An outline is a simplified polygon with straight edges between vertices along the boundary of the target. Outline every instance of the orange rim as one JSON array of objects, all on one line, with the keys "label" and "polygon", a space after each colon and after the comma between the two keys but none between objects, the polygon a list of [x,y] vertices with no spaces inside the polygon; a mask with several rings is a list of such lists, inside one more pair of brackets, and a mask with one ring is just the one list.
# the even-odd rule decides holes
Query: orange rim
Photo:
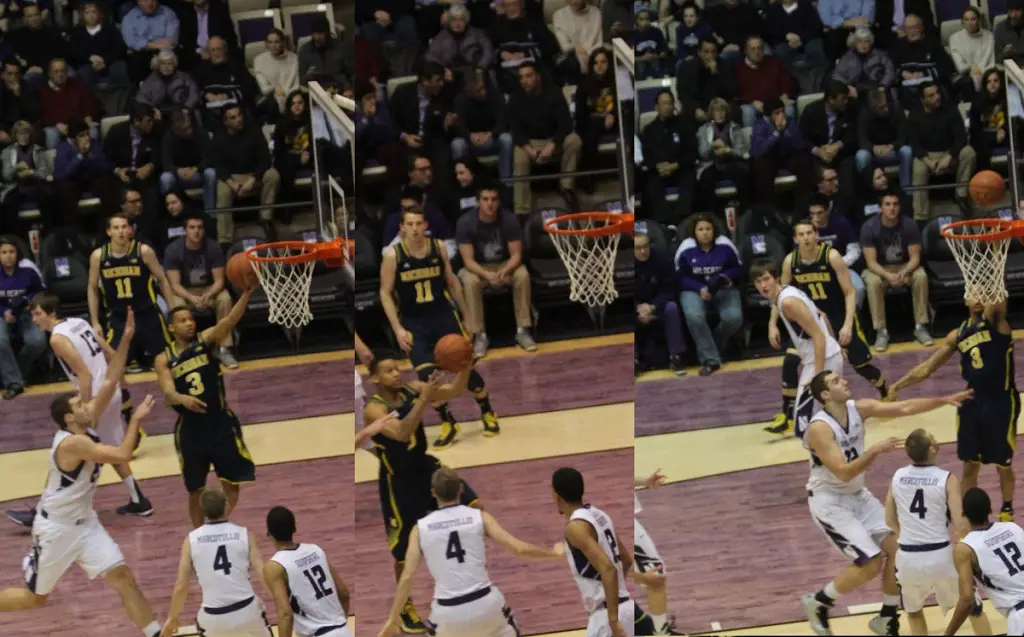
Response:
[{"label": "orange rim", "polygon": [[[549,233],[555,235],[578,236],[585,236],[595,238],[609,236],[622,233],[632,233],[634,228],[634,215],[630,213],[584,212],[558,216],[544,222],[544,229]],[[573,221],[603,221],[608,222],[603,227],[584,229],[563,229],[558,227],[559,222],[570,222]]]},{"label": "orange rim", "polygon": [[[283,241],[256,245],[244,251],[246,256],[251,261],[257,263],[277,263],[300,264],[307,263],[322,258],[319,253],[323,250],[330,251],[331,244],[295,241]],[[282,249],[302,251],[298,254],[274,257],[262,256],[257,253],[261,250],[282,250]]]},{"label": "orange rim", "polygon": [[[951,223],[941,228],[941,234],[945,239],[960,240],[995,241],[1009,239],[1024,233],[1024,222],[1018,221],[998,219],[974,219]],[[956,229],[961,228],[984,228],[990,230],[987,232],[957,234]]]}]

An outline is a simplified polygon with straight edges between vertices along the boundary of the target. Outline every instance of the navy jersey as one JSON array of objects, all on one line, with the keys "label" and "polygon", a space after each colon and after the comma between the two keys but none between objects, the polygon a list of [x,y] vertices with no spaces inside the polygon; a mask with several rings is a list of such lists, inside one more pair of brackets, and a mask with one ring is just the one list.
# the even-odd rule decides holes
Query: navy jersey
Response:
[{"label": "navy jersey", "polygon": [[[381,462],[381,469],[390,474],[400,473],[407,469],[413,468],[422,463],[426,456],[427,442],[422,420],[417,426],[412,438],[407,441],[399,441],[381,434],[377,434],[372,437],[379,458]],[[389,411],[396,411],[399,418],[403,418],[413,409],[413,401],[419,396],[419,392],[407,385],[398,390],[399,399],[397,403],[391,403],[379,394],[373,395],[370,400],[384,404]]]},{"label": "navy jersey", "polygon": [[196,397],[206,404],[206,414],[195,413],[179,405],[174,408],[182,417],[182,423],[206,423],[212,417],[222,414],[230,414],[226,399],[226,394],[220,362],[210,346],[198,339],[180,351],[176,342],[165,350],[168,360],[168,365],[175,384],[175,391],[180,394]]},{"label": "navy jersey", "polygon": [[956,343],[961,356],[960,364],[961,374],[968,387],[979,394],[989,394],[1016,391],[1012,335],[1000,333],[996,326],[985,318],[975,322],[971,319],[965,320],[958,329],[956,335]]},{"label": "navy jersey", "polygon": [[411,255],[405,242],[401,241],[395,245],[396,255],[396,279],[394,285],[400,315],[404,317],[422,317],[439,312],[451,312],[452,306],[447,291],[444,262],[441,253],[443,249],[436,240],[429,239],[429,247],[425,256],[419,257]]},{"label": "navy jersey", "polygon": [[[791,254],[791,270],[793,278],[793,284],[811,298],[817,308],[828,316],[834,327],[840,326],[845,319],[845,298],[834,269],[828,259],[830,246],[821,242],[814,260],[809,263],[803,263],[800,258],[798,249]],[[841,320],[837,326],[836,320]]]},{"label": "navy jersey", "polygon": [[157,290],[157,280],[143,261],[141,255],[141,243],[132,240],[125,255],[116,257],[112,253],[112,243],[107,243],[101,248],[100,261],[100,289],[107,312],[126,314],[129,307],[137,311],[150,309],[156,306]]}]

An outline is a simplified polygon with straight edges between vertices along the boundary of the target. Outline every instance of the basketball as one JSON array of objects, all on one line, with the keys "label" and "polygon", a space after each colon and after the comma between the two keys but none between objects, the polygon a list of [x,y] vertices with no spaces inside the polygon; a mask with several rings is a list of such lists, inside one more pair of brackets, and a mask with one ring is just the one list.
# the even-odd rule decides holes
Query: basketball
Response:
[{"label": "basketball", "polygon": [[463,336],[456,334],[449,334],[440,339],[435,347],[434,354],[437,365],[445,371],[456,372],[463,370],[471,364],[473,359],[473,348],[470,342]]},{"label": "basketball", "polygon": [[972,199],[978,204],[984,206],[989,206],[994,205],[1002,199],[1005,193],[1005,186],[1003,178],[999,173],[991,170],[984,170],[974,175],[970,181],[969,186],[969,192]]},{"label": "basketball", "polygon": [[255,287],[259,285],[259,279],[251,263],[244,253],[238,253],[231,257],[227,265],[227,277],[233,287],[237,290],[242,290],[251,287]]}]

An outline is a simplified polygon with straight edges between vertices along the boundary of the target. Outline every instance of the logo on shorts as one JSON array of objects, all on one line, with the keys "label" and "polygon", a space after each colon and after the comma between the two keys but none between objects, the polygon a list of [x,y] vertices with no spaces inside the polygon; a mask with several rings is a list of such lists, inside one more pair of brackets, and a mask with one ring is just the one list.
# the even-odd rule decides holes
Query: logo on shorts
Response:
[{"label": "logo on shorts", "polygon": [[391,517],[388,522],[389,526],[395,529],[397,529],[399,526],[398,520],[394,517]]}]

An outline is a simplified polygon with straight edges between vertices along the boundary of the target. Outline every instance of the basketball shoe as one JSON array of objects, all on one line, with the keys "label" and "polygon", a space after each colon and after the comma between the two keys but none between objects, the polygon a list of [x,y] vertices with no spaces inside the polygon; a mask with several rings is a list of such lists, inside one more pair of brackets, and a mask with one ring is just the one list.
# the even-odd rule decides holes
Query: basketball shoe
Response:
[{"label": "basketball shoe", "polygon": [[492,411],[487,411],[482,414],[481,418],[483,426],[483,435],[486,437],[492,437],[500,434],[500,429],[496,413]]},{"label": "basketball shoe", "polygon": [[801,599],[801,603],[812,631],[817,635],[832,635],[829,624],[829,617],[828,613],[831,606],[824,603],[815,598],[815,594],[806,594]]},{"label": "basketball shoe", "polygon": [[899,620],[898,615],[891,616],[877,615],[869,620],[868,628],[875,634],[885,636],[890,635],[899,636]]},{"label": "basketball shoe", "polygon": [[434,441],[433,446],[438,449],[446,448],[454,444],[460,431],[460,425],[453,420],[451,421],[443,421],[441,424],[441,435]]},{"label": "basketball shoe", "polygon": [[1013,509],[1012,504],[1004,504],[1000,510],[999,519],[1000,522],[1013,522],[1015,518]]},{"label": "basketball shoe", "polygon": [[788,435],[792,433],[794,428],[793,421],[789,415],[779,412],[774,418],[771,424],[764,427],[763,431],[774,434],[783,435]]},{"label": "basketball shoe", "polygon": [[428,632],[427,627],[420,617],[410,598],[406,603],[400,616],[400,621],[402,629],[405,633],[416,634],[423,634]]}]

